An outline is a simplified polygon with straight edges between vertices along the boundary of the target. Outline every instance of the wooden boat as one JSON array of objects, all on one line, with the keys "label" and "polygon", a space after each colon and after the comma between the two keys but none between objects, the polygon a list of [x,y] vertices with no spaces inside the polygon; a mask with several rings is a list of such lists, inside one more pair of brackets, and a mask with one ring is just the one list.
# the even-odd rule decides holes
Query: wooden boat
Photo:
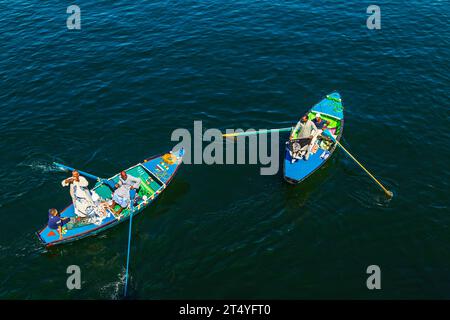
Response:
[{"label": "wooden boat", "polygon": [[[164,191],[173,178],[182,162],[184,151],[185,150],[181,149],[172,153],[159,155],[151,157],[125,170],[128,174],[141,179],[141,185],[138,194],[138,202],[132,207],[125,208],[120,215],[116,216],[108,209],[103,210],[106,215],[95,220],[77,217],[74,211],[73,203],[61,212],[61,217],[68,217],[72,219],[63,229],[63,236],[61,240],[57,230],[50,229],[47,225],[37,233],[37,234],[42,243],[47,247],[70,242],[94,235],[119,224],[129,219],[131,214],[134,216],[153,203],[158,196]],[[97,202],[105,203],[112,198],[112,190],[111,186],[115,185],[119,179],[119,174],[107,179],[99,179],[95,185],[91,190],[92,194],[98,195],[100,199]],[[79,173],[83,176],[83,171]]]},{"label": "wooden boat", "polygon": [[[304,180],[325,164],[335,150],[336,144],[332,139],[328,139],[321,134],[315,142],[310,145],[310,155],[308,160],[302,159],[293,159],[292,152],[292,147],[293,141],[290,140],[286,142],[286,145],[283,174],[286,181],[292,184],[298,184]],[[314,119],[316,114],[320,113],[323,120],[329,121],[328,130],[338,142],[342,136],[344,124],[344,110],[339,93],[333,92],[310,109],[307,114],[310,120]],[[292,128],[291,136],[295,141],[296,134]]]}]

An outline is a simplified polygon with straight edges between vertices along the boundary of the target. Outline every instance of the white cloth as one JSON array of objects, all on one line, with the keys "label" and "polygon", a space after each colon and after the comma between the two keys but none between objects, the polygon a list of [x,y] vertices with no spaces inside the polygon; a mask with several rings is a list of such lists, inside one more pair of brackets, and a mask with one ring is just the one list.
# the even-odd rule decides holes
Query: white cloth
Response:
[{"label": "white cloth", "polygon": [[304,123],[303,124],[300,120],[297,124],[294,130],[294,132],[298,131],[299,129],[299,135],[298,133],[297,139],[301,139],[308,138],[313,135],[317,132],[317,128],[315,124],[310,120],[308,120]]},{"label": "white cloth", "polygon": [[70,194],[73,202],[74,207],[74,211],[77,216],[83,217],[87,217],[95,209],[95,205],[91,197],[90,191],[88,189],[88,181],[84,177],[80,176],[78,181],[74,181],[70,183],[65,180],[61,183],[63,187],[69,186],[70,190]]},{"label": "white cloth", "polygon": [[310,149],[311,151],[314,146],[316,142],[318,137],[322,134],[323,130],[321,129],[317,129],[313,136],[313,137],[310,144]]},{"label": "white cloth", "polygon": [[137,190],[140,186],[141,180],[140,178],[137,178],[128,174],[126,179],[123,179],[121,176],[118,183],[120,185],[118,186],[124,185],[132,187]]},{"label": "white cloth", "polygon": [[130,199],[130,189],[132,186],[135,190],[139,188],[141,183],[141,179],[139,178],[134,177],[128,174],[127,173],[127,178],[125,179],[120,178],[118,182],[118,189],[116,189],[114,193],[118,195],[119,197],[123,198]]},{"label": "white cloth", "polygon": [[293,152],[290,151],[291,157],[294,159],[292,160],[304,158],[305,160],[309,160],[310,153],[316,142],[318,137],[322,132],[322,130],[318,129],[315,124],[311,120],[307,120],[304,124],[300,120],[294,129],[293,133],[299,131],[298,135],[296,139],[306,139],[312,136],[312,138],[310,142],[302,147],[298,145],[293,145]]}]

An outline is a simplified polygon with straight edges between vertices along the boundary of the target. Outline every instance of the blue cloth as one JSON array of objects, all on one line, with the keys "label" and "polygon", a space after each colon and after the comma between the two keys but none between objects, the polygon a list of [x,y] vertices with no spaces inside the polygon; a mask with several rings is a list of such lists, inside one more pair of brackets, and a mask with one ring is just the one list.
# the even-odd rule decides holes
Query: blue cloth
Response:
[{"label": "blue cloth", "polygon": [[123,208],[126,208],[128,205],[130,200],[124,197],[120,197],[120,196],[116,194],[118,193],[114,193],[112,200]]},{"label": "blue cloth", "polygon": [[54,216],[50,214],[49,213],[48,227],[51,229],[58,229],[58,227],[63,226],[68,223],[70,219],[66,218],[67,219],[62,219],[62,218],[58,216]]},{"label": "blue cloth", "polygon": [[130,206],[132,210],[134,206],[134,200],[136,196],[136,191],[135,189],[131,189],[130,192],[130,197],[131,201]]},{"label": "blue cloth", "polygon": [[113,191],[115,190],[115,183],[112,181],[105,179],[101,182],[103,182],[105,184]]}]

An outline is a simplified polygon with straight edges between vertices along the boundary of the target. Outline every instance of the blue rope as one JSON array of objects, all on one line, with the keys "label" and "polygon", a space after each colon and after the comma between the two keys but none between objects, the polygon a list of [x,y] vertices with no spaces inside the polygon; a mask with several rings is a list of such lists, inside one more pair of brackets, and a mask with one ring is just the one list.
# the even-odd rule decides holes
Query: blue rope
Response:
[{"label": "blue rope", "polygon": [[129,265],[130,249],[131,238],[132,226],[132,220],[133,214],[134,213],[130,212],[129,232],[128,242],[127,261],[126,267],[125,282],[124,295],[126,298],[127,294],[128,276]]}]

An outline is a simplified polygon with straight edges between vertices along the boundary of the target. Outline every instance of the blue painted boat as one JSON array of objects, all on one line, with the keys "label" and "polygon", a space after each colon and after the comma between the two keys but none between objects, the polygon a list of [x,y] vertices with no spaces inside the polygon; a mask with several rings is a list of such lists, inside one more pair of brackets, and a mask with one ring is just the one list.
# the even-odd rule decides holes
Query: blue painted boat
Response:
[{"label": "blue painted boat", "polygon": [[[63,230],[63,236],[61,239],[57,231],[46,226],[37,233],[38,237],[45,246],[52,246],[70,242],[94,235],[117,225],[129,219],[131,215],[135,216],[147,207],[151,205],[156,199],[166,188],[173,178],[182,162],[184,151],[185,150],[181,149],[169,154],[163,154],[151,157],[125,170],[128,174],[141,179],[141,185],[138,194],[138,202],[131,208],[124,209],[120,215],[116,216],[108,209],[103,211],[107,214],[102,219],[92,222],[92,219],[79,218],[75,215],[73,204],[69,206],[60,213],[61,217],[68,217],[72,220],[67,224]],[[90,191],[93,192],[99,196],[101,201],[106,202],[112,198],[112,188],[108,185],[113,185],[117,183],[119,179],[119,173],[110,178],[98,181]]]},{"label": "blue painted boat", "polygon": [[[292,146],[289,140],[286,145],[283,174],[286,181],[292,184],[297,184],[301,182],[311,175],[328,161],[336,148],[336,144],[328,139],[324,139],[320,136],[314,143],[310,145],[310,155],[308,160],[302,159],[293,159],[292,154]],[[333,92],[311,108],[307,113],[310,120],[314,118],[317,113],[321,114],[322,119],[329,121],[328,128],[338,142],[341,139],[344,126],[344,109],[341,98],[338,92]],[[295,139],[296,133],[292,129],[291,136]]]}]

